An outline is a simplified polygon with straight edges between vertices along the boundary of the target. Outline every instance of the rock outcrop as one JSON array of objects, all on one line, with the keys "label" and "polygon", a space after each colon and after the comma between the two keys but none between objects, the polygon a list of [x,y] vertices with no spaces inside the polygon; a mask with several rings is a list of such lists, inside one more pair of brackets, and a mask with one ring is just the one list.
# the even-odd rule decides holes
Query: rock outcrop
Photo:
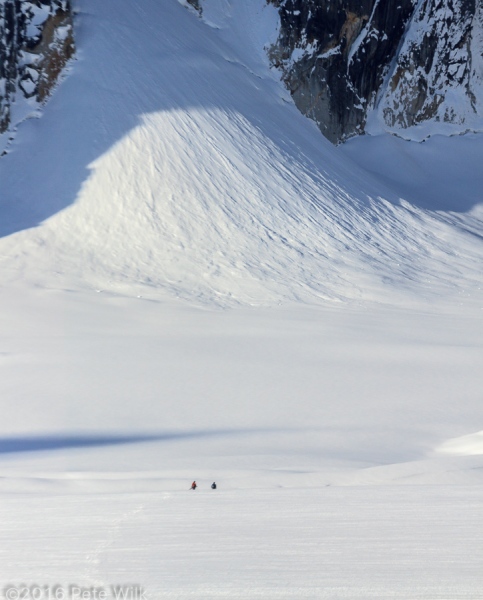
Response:
[{"label": "rock outcrop", "polygon": [[479,0],[343,0],[266,0],[278,8],[281,22],[279,38],[269,51],[272,64],[279,68],[297,106],[307,116],[314,119],[325,136],[335,144],[363,132],[387,130],[420,140],[432,132],[458,133],[483,126],[483,8]]},{"label": "rock outcrop", "polygon": [[[483,0],[265,0],[277,8],[280,16],[279,40],[269,48],[270,60],[280,71],[297,107],[316,122],[324,135],[335,144],[365,132],[388,131],[414,139],[422,139],[432,133],[459,133],[483,128]],[[70,0],[0,0],[0,134],[6,130],[49,96],[62,70],[75,51]],[[204,0],[179,0],[201,13]]]},{"label": "rock outcrop", "polygon": [[189,4],[196,10],[197,10],[200,15],[201,15],[202,11],[202,7],[200,3],[200,0],[187,0],[188,4]]},{"label": "rock outcrop", "polygon": [[74,42],[71,7],[70,0],[4,0],[0,4],[0,134],[8,129],[12,120],[13,109],[18,106],[19,119],[23,116],[21,105],[27,103],[31,111],[32,105],[43,103],[55,85],[62,70],[74,52]]}]

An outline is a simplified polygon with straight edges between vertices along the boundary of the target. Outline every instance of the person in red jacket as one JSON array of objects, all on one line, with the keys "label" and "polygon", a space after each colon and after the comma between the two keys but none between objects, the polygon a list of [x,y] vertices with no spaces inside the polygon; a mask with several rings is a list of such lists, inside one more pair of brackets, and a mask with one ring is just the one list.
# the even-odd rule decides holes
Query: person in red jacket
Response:
[{"label": "person in red jacket", "polygon": [[197,487],[196,481],[193,481],[191,485],[191,490],[195,490]]}]

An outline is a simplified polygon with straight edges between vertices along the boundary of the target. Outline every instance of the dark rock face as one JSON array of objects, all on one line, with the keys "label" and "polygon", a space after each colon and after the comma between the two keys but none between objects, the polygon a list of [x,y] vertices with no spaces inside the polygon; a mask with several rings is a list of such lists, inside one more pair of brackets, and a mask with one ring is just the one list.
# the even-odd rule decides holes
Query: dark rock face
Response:
[{"label": "dark rock face", "polygon": [[0,5],[0,133],[6,130],[10,124],[13,103],[22,99],[30,99],[41,104],[49,95],[67,61],[74,55],[74,44],[72,18],[70,0],[5,0]]},{"label": "dark rock face", "polygon": [[369,119],[378,123],[380,128],[393,131],[412,127],[429,120],[461,124],[478,113],[481,81],[482,45],[477,39],[482,23],[479,0],[299,0],[267,0],[278,7],[281,23],[279,39],[269,52],[272,63],[282,71],[284,80],[301,112],[315,120],[326,137],[335,143],[366,131]]},{"label": "dark rock face", "polygon": [[198,11],[201,16],[202,13],[202,7],[200,3],[200,0],[187,0],[188,4],[189,4]]},{"label": "dark rock face", "polygon": [[[477,48],[472,44],[478,28],[479,12],[476,0],[429,1],[425,0],[415,12],[411,24],[411,29],[405,37],[398,54],[398,60],[392,72],[380,104],[385,122],[391,127],[409,127],[436,117],[444,122],[465,124],[465,116],[460,106],[452,106],[447,99],[449,94],[465,96],[477,113],[478,78],[477,74],[472,74],[472,68],[481,56],[483,47]],[[405,104],[401,104],[400,99],[405,99]]]}]

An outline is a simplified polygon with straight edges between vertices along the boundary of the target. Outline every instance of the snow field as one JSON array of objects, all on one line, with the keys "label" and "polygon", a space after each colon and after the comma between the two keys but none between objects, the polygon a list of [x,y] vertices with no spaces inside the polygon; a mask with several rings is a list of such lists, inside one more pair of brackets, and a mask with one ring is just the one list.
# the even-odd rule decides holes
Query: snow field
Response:
[{"label": "snow field", "polygon": [[112,598],[111,586],[140,585],[148,598],[296,599],[341,599],[456,600],[481,598],[482,516],[482,488],[459,486],[378,487],[256,490],[209,490],[209,481],[199,490],[146,494],[47,496],[3,496],[0,517],[3,541],[1,550],[2,576],[8,585],[33,584],[101,588]]},{"label": "snow field", "polygon": [[[24,122],[0,164],[0,392],[3,419],[0,425],[0,584],[103,586],[131,583],[145,587],[149,598],[331,598],[430,600],[481,599],[482,577],[482,313],[481,138],[435,139],[418,146],[387,138],[358,140],[334,150],[296,110],[266,61],[262,45],[277,33],[272,11],[257,0],[206,1],[202,19],[173,1],[78,0],[78,58],[40,118]],[[193,478],[202,485],[194,494],[187,490]],[[215,479],[221,487],[214,493],[207,487]]]},{"label": "snow field", "polygon": [[[196,478],[191,470],[228,481],[237,480],[237,487],[277,486],[282,472],[286,486],[404,483],[481,483],[481,445],[460,443],[460,437],[476,435],[481,429],[481,391],[482,323],[477,314],[428,313],[406,310],[335,307],[256,309],[221,311],[147,298],[130,298],[102,293],[27,289],[13,286],[2,294],[2,346],[0,350],[0,395],[5,399],[0,452],[0,487],[21,491],[26,477],[39,483],[77,473],[80,480],[121,478],[149,481],[148,489],[165,489],[183,478]],[[110,482],[106,491],[116,491],[118,484]]]}]

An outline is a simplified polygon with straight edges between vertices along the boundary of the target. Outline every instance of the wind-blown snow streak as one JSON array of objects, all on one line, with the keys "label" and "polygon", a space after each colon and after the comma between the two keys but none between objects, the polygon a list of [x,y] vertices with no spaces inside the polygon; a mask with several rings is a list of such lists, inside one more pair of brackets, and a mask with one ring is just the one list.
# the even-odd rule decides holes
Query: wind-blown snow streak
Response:
[{"label": "wind-blown snow streak", "polygon": [[299,114],[268,67],[263,44],[276,34],[276,11],[259,0],[203,4],[203,20],[176,2],[85,0],[79,4],[78,33],[79,61],[40,120],[23,125],[11,153],[0,161],[2,188],[0,249],[4,278],[46,282],[53,286],[78,284],[115,289],[126,284],[162,288],[178,296],[221,305],[235,303],[261,304],[289,300],[393,300],[409,293],[411,298],[476,293],[482,281],[480,223],[476,214],[473,235],[453,215],[417,208],[408,196],[404,201],[378,180],[349,162],[322,138],[315,126]]}]

